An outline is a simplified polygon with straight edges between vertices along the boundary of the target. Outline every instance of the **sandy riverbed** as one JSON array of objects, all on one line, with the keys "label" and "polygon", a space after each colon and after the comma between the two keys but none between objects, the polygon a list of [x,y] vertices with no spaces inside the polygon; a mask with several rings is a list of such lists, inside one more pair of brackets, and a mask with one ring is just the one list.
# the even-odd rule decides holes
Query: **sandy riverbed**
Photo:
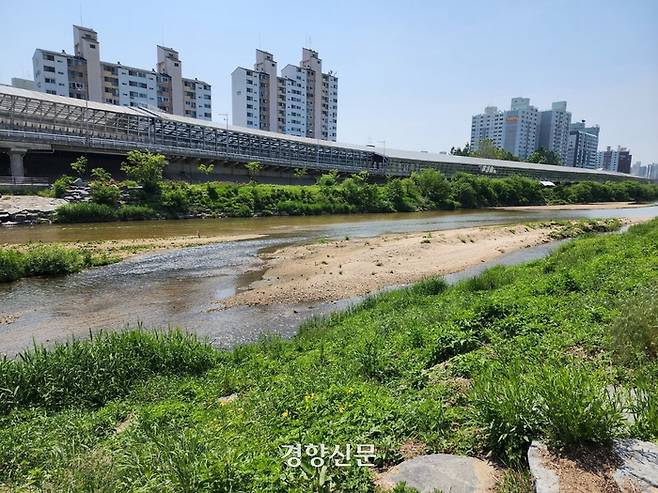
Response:
[{"label": "sandy riverbed", "polygon": [[343,240],[299,246],[290,246],[264,255],[265,267],[262,278],[250,284],[247,289],[229,298],[218,300],[218,309],[242,305],[263,305],[283,303],[328,302],[367,294],[388,286],[409,283],[426,277],[456,272],[492,259],[505,253],[551,241],[550,233],[555,228],[547,227],[530,228],[524,225],[482,227],[420,233],[387,235],[366,239]]},{"label": "sandy riverbed", "polygon": [[616,208],[614,209],[639,208],[651,206],[652,204],[629,202],[602,202],[600,203],[578,204],[544,205],[532,206],[521,206],[495,207],[494,209],[500,210],[517,211],[539,211],[562,210],[594,210]]}]

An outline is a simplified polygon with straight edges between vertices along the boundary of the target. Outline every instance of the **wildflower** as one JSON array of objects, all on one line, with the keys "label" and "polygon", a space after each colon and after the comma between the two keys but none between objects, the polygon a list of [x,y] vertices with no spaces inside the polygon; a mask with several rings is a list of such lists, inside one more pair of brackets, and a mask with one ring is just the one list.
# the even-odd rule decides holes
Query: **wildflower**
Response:
[{"label": "wildflower", "polygon": [[282,413],[282,417],[286,418],[290,415],[289,414],[287,410]]}]

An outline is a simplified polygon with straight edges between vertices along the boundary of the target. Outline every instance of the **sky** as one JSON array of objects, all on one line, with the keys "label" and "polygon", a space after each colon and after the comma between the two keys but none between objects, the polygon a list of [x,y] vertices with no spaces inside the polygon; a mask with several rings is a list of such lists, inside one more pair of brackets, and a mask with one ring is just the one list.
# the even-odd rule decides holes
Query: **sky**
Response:
[{"label": "sky", "polygon": [[198,0],[183,2],[113,0],[108,2],[66,1],[0,0],[2,61],[0,65],[0,83],[9,83],[11,77],[33,78],[31,58],[35,48],[73,52],[72,24],[82,24],[99,32],[102,60],[145,68],[155,68],[157,43],[179,50],[184,77],[197,77],[212,84],[213,120],[223,121],[222,113],[231,113],[230,73],[238,66],[253,67],[256,47],[272,52],[281,67],[299,63],[303,45],[318,51],[325,71],[332,70],[339,76],[338,141],[411,150],[447,151],[453,146],[462,146],[470,137],[471,116],[490,104],[507,109],[513,96],[529,97],[539,109],[548,109],[553,101],[566,100],[573,120],[601,126],[599,148],[621,145],[630,148],[634,161],[658,162],[658,0],[475,0],[335,1],[330,2],[251,0],[246,1]]}]

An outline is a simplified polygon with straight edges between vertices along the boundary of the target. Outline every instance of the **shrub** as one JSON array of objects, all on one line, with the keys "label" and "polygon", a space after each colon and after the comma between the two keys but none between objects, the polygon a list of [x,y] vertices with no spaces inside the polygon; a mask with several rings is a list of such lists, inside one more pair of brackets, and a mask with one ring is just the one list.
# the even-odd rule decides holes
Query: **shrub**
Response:
[{"label": "shrub", "polygon": [[110,182],[98,181],[92,181],[90,184],[91,198],[94,203],[107,205],[110,206],[115,206],[120,198],[120,191],[118,186]]},{"label": "shrub", "polygon": [[504,266],[495,266],[486,270],[474,277],[465,281],[463,286],[470,291],[487,291],[497,289],[510,283],[513,279],[512,274],[512,270]]},{"label": "shrub", "polygon": [[550,366],[543,368],[537,381],[538,392],[543,401],[544,433],[549,443],[566,449],[575,449],[584,445],[608,445],[622,424],[622,418],[619,405],[606,390],[605,381],[589,368],[581,366]]},{"label": "shrub", "polygon": [[56,198],[62,198],[66,193],[66,192],[71,185],[74,180],[73,177],[66,175],[62,175],[61,177],[57,178],[54,182],[52,186],[52,190],[53,194]]},{"label": "shrub", "polygon": [[472,397],[481,423],[485,430],[487,448],[504,461],[511,464],[519,464],[523,462],[525,453],[533,438],[539,435],[542,423],[537,395],[526,374],[518,363],[504,368],[491,367],[484,371],[476,380]]},{"label": "shrub", "polygon": [[623,424],[619,404],[607,393],[604,379],[590,369],[582,366],[566,365],[555,362],[533,367],[515,361],[505,365],[493,365],[479,376],[474,386],[473,399],[481,422],[487,431],[487,444],[489,449],[504,460],[513,464],[522,462],[528,446],[533,439],[544,436],[550,444],[559,448],[573,449],[591,444],[604,445],[610,442]]},{"label": "shrub", "polygon": [[448,284],[443,278],[437,277],[430,278],[424,279],[413,284],[409,289],[412,294],[424,296],[434,296],[439,294],[443,292],[448,288]]},{"label": "shrub", "polygon": [[108,205],[88,202],[87,203],[81,202],[62,205],[56,209],[55,222],[64,223],[104,222],[115,220],[117,217],[116,210]]},{"label": "shrub", "polygon": [[157,214],[151,207],[138,205],[121,205],[116,212],[117,218],[121,220],[144,220],[151,219],[157,217]]},{"label": "shrub", "polygon": [[620,313],[608,331],[616,353],[626,360],[645,357],[655,360],[658,356],[658,289],[654,286],[641,291],[622,307]]},{"label": "shrub", "polygon": [[24,276],[25,270],[25,256],[20,252],[11,248],[0,248],[0,282],[8,282],[16,280]]},{"label": "shrub", "polygon": [[57,245],[38,245],[29,249],[25,256],[25,267],[26,275],[30,276],[45,275],[63,275],[80,271],[84,264],[84,260],[82,255],[76,250]]},{"label": "shrub", "polygon": [[167,165],[166,159],[164,155],[138,151],[130,151],[125,162],[121,166],[121,170],[127,174],[128,178],[135,181],[141,185],[147,193],[153,193],[158,191],[163,178],[163,172]]},{"label": "shrub", "polygon": [[126,394],[135,382],[156,375],[201,374],[214,365],[215,353],[212,347],[198,340],[195,336],[176,331],[163,333],[129,330],[124,332],[107,334],[103,333],[88,340],[59,344],[50,349],[36,347],[19,355],[19,359],[0,361],[0,414],[4,414],[15,408],[29,406],[36,406],[52,410],[70,406],[97,407],[116,397]]}]

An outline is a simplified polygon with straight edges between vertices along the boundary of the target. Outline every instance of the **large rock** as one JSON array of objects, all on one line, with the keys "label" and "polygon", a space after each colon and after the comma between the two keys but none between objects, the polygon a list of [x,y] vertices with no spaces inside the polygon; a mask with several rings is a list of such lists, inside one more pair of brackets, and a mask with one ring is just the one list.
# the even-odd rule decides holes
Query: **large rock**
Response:
[{"label": "large rock", "polygon": [[496,470],[488,463],[475,458],[445,454],[433,454],[416,457],[403,462],[383,473],[377,479],[377,484],[385,490],[393,489],[396,484],[403,482],[423,493],[431,493],[438,489],[445,492],[460,493],[476,493],[492,491],[496,482]]},{"label": "large rock", "polygon": [[658,493],[658,446],[652,443],[631,439],[613,441],[612,449],[591,450],[577,457],[564,456],[548,450],[541,442],[533,442],[528,452],[528,464],[534,480],[536,493],[566,493],[572,491],[591,493],[603,491],[616,491],[617,486],[622,493]]},{"label": "large rock", "polygon": [[547,447],[542,443],[537,441],[533,441],[528,451],[527,457],[530,471],[534,479],[535,489],[535,493],[560,493],[559,483],[559,479],[556,473],[546,465],[545,458],[548,454]]},{"label": "large rock", "polygon": [[623,440],[615,441],[613,448],[614,451],[623,462],[617,469],[613,476],[617,484],[623,492],[658,493],[658,445],[649,442],[645,442],[633,439],[627,439]]}]

